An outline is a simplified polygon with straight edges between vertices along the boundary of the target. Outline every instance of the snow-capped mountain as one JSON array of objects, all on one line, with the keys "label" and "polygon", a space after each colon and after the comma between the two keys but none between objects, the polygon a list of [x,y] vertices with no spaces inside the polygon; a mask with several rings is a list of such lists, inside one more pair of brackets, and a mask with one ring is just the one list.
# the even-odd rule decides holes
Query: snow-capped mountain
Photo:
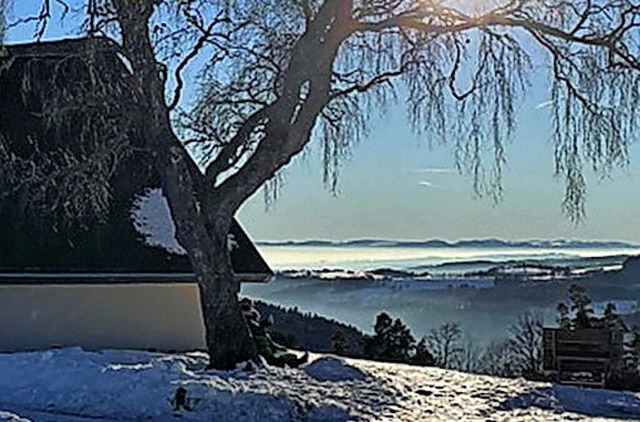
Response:
[{"label": "snow-capped mountain", "polygon": [[520,248],[559,249],[605,248],[610,249],[627,248],[631,249],[640,248],[640,245],[617,241],[591,241],[558,239],[554,240],[535,240],[513,241],[492,238],[488,239],[471,239],[452,242],[439,239],[434,239],[419,241],[368,239],[361,239],[341,241],[319,240],[312,240],[262,241],[257,243],[262,246],[296,246],[319,247],[388,247],[445,248]]}]

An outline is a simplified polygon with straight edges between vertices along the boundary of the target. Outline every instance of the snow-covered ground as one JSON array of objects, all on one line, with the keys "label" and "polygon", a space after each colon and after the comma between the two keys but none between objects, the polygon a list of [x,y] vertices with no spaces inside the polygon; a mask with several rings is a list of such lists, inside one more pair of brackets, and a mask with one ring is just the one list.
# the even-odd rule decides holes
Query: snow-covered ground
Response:
[{"label": "snow-covered ground", "polygon": [[[170,355],[122,351],[86,352],[76,348],[41,352],[0,355],[0,421],[81,421],[142,420],[165,421],[175,420],[196,421],[411,421],[439,420],[490,421],[540,420],[633,419],[640,418],[640,398],[635,394],[557,386],[549,384],[471,375],[452,371],[338,358],[324,355],[313,355],[310,364],[301,369],[260,368],[249,372],[241,370],[222,372],[205,370],[206,357],[200,353]],[[175,413],[170,400],[179,386],[187,389],[187,398],[195,409]]]}]

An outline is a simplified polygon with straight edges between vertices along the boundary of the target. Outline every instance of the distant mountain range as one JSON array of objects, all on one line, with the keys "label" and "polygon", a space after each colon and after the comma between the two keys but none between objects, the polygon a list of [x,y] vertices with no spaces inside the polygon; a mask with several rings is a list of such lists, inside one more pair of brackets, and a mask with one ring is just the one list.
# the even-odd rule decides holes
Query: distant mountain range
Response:
[{"label": "distant mountain range", "polygon": [[510,241],[492,238],[490,239],[472,239],[453,242],[437,239],[433,239],[422,241],[402,241],[371,239],[361,239],[342,241],[314,240],[292,241],[266,241],[256,242],[261,246],[295,246],[318,247],[392,247],[415,248],[526,248],[549,249],[573,249],[602,248],[613,249],[640,248],[640,245],[617,241],[594,241],[572,240],[540,240]]}]

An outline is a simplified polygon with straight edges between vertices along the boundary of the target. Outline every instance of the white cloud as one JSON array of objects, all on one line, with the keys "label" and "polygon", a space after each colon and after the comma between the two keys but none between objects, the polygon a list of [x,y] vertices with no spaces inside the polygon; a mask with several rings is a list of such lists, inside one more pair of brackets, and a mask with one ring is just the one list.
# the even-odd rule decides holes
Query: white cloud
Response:
[{"label": "white cloud", "polygon": [[540,109],[549,107],[552,105],[552,101],[548,100],[538,104],[533,108],[538,109]]},{"label": "white cloud", "polygon": [[420,169],[414,169],[408,170],[414,173],[420,173],[439,174],[449,174],[456,173],[456,170],[451,168],[424,168]]},{"label": "white cloud", "polygon": [[421,186],[431,188],[437,188],[438,186],[431,182],[427,181],[420,181],[419,184]]}]

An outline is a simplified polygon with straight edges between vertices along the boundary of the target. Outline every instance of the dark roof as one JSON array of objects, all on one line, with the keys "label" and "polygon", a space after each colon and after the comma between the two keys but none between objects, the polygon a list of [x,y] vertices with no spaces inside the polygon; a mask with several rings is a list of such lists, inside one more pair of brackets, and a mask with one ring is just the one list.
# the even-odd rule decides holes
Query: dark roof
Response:
[{"label": "dark roof", "polygon": [[[48,217],[24,214],[17,193],[0,199],[0,274],[4,274],[4,280],[10,280],[9,275],[45,273],[54,276],[67,273],[82,274],[98,273],[123,274],[182,274],[175,279],[187,280],[190,276],[191,268],[188,258],[172,236],[173,224],[156,177],[146,161],[134,153],[119,165],[111,181],[111,201],[106,222],[96,222],[86,225],[59,225]],[[61,145],[73,151],[83,145],[77,145],[72,125],[64,131],[52,131],[44,124],[41,110],[44,97],[54,95],[63,85],[72,84],[80,86],[89,84],[90,78],[85,69],[88,56],[100,76],[108,81],[114,93],[110,101],[117,101],[126,108],[127,79],[130,72],[118,57],[112,44],[103,39],[77,39],[41,43],[7,46],[8,55],[0,58],[0,62],[9,65],[0,75],[0,135],[16,154],[28,157],[33,151],[32,139],[38,139],[40,150],[51,150]],[[241,226],[234,220],[230,232],[231,258],[236,275],[243,280],[264,280],[270,277],[273,273]],[[132,143],[143,143],[136,137],[135,126],[139,121],[122,128],[131,132]],[[152,217],[165,214],[165,218],[154,222]],[[155,203],[147,201],[155,195]]]},{"label": "dark roof", "polygon": [[5,45],[9,57],[18,58],[35,58],[39,59],[48,58],[66,58],[85,55],[90,51],[100,51],[105,53],[112,54],[117,52],[117,47],[110,39],[98,37],[99,38],[85,38],[67,39],[45,42],[40,42]]}]

